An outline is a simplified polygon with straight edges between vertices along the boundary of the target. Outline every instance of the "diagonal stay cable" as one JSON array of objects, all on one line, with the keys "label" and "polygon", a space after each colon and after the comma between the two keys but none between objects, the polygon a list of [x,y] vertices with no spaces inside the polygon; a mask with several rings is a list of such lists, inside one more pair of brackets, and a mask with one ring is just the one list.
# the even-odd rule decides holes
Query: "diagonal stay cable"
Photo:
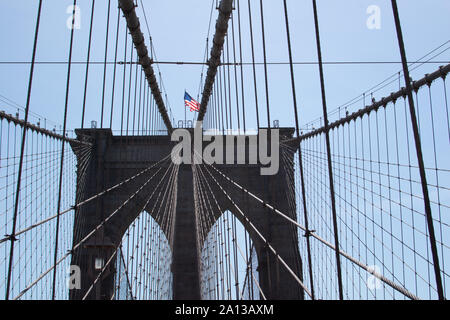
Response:
[{"label": "diagonal stay cable", "polygon": [[211,177],[226,197],[231,203],[239,212],[246,221],[248,225],[252,227],[256,234],[266,243],[268,247],[286,269],[293,277],[299,284],[307,294],[311,297],[311,294],[309,290],[303,283],[296,274],[289,266],[280,256],[277,252],[272,246],[264,237],[260,232],[247,217],[241,209],[237,205],[216,179],[210,172],[206,166],[205,168]]},{"label": "diagonal stay cable", "polygon": [[[97,276],[86,292],[82,299],[83,300],[85,300],[88,296],[107,268],[115,256],[116,256],[117,252],[121,246],[123,241],[123,239],[122,239],[116,249],[108,260],[105,264],[102,269]],[[140,211],[143,211],[151,200],[158,189],[160,184],[165,180],[165,174],[160,180],[158,184],[155,188],[142,207]],[[175,167],[172,163],[168,169],[172,168],[173,166],[171,175],[172,177],[174,170],[175,172]],[[135,254],[134,253],[139,246],[139,242],[137,242],[134,249],[132,254]],[[171,180],[170,176],[168,180]],[[168,171],[167,169],[166,174]]]},{"label": "diagonal stay cable", "polygon": [[[201,177],[197,172],[197,170],[195,170],[195,175],[196,179],[200,182],[200,186],[204,189],[205,189],[203,185],[205,183],[208,188],[209,192],[210,192],[219,211],[219,212],[223,212],[211,188],[211,187],[203,173],[202,171],[201,173]],[[251,262],[251,258],[248,262],[246,258],[245,258],[239,245],[236,240],[236,244],[240,254],[245,261],[246,263],[247,269]],[[253,279],[257,286],[264,300],[267,300],[260,286],[258,281],[255,277],[253,273],[252,274]],[[211,213],[212,208],[210,208],[210,213],[212,216],[212,211]],[[243,289],[241,295],[242,297],[244,288]],[[208,200],[209,206],[211,206],[211,205]],[[204,183],[201,182],[204,181]],[[207,191],[204,192],[207,193]],[[196,167],[195,165],[194,168]]]},{"label": "diagonal stay cable", "polygon": [[[122,244],[121,243],[118,247],[119,250],[120,248],[120,256],[118,257],[121,262],[118,262],[124,264],[124,270],[122,271],[118,280],[119,285],[116,287],[110,299],[110,300],[114,300],[114,299],[116,295],[116,289],[119,293],[120,283],[122,280],[124,274],[126,276],[127,284],[129,287],[128,289],[130,289],[131,285],[130,287],[129,280],[128,271],[125,263],[124,263],[123,252]],[[120,270],[119,271],[120,273]]]},{"label": "diagonal stay cable", "polygon": [[[411,208],[399,202],[389,198],[380,194],[379,197],[383,200],[389,201],[394,204],[405,209],[409,210],[414,213],[425,217],[425,214],[413,208]],[[349,179],[344,177],[342,174],[335,174],[336,177],[355,186],[360,189],[369,192],[370,190],[363,185],[356,183]],[[407,222],[402,220],[399,217],[393,216],[394,219],[401,223],[402,223],[420,233],[424,236],[427,236],[426,233],[416,228]],[[399,189],[391,188],[392,190],[423,201],[423,198],[414,194],[408,193]],[[434,222],[441,224],[447,227],[450,227],[450,225],[436,218],[432,218]],[[375,204],[373,204],[375,208],[381,211],[381,213],[389,214],[389,211],[386,210]],[[434,201],[429,201],[435,205],[439,205],[445,208],[450,208],[450,207],[444,204],[440,204]],[[373,182],[374,185],[379,186],[385,188],[389,188],[386,185],[378,182]],[[435,240],[440,244],[449,249],[450,247],[441,241]],[[351,193],[354,193],[349,189],[345,187],[343,188]],[[351,178],[355,178],[355,175],[351,174],[350,175]],[[337,169],[338,173],[342,173],[342,170]],[[362,200],[364,200],[364,197],[358,196]],[[339,165],[340,163],[335,161],[335,163]],[[318,159],[324,159],[319,157],[318,157]],[[374,173],[378,174],[377,172]]]},{"label": "diagonal stay cable", "polygon": [[[253,272],[250,272],[253,279],[253,280],[258,288],[258,289],[264,300],[268,300],[267,299],[262,290],[258,281],[255,276]],[[246,274],[246,278],[248,278],[250,268],[253,266],[251,266],[252,260],[252,255],[247,262],[246,260],[246,270],[247,268]],[[243,254],[242,250],[238,244],[236,243],[238,250],[241,256],[245,261],[246,259]],[[243,296],[245,289],[245,282],[244,285],[242,289],[241,296]],[[250,250],[253,250],[254,246],[253,244],[252,247],[251,246]],[[250,280],[247,281],[250,282]]]},{"label": "diagonal stay cable", "polygon": [[[200,187],[198,190],[201,195],[201,199],[205,205],[206,209],[206,210],[203,211],[210,214],[209,215],[213,218],[213,214],[211,205],[209,197],[207,198],[205,197],[205,193],[203,185],[198,183],[199,182],[198,177],[195,176],[196,174],[197,176],[195,165],[192,168],[195,173],[194,177],[194,178],[198,178],[194,179],[194,183],[199,187]],[[233,274],[235,281],[236,279],[237,273],[237,267],[233,268],[230,263],[231,262],[228,262],[231,270]],[[228,224],[227,236],[229,241],[230,235],[230,229]],[[236,298],[238,299],[240,298],[240,294],[239,290],[236,290]],[[208,201],[209,209],[208,211],[208,206],[206,206],[206,200]],[[226,249],[228,252],[228,257],[229,255],[229,246],[228,244],[228,249]],[[238,284],[237,281],[236,280],[235,285],[237,288]],[[233,240],[234,238],[233,243],[236,240],[232,234]],[[219,210],[219,212],[222,212],[219,206],[218,206]],[[231,292],[231,287],[229,287],[229,292]],[[229,282],[231,283],[231,279],[229,279],[230,281]],[[216,202],[217,205],[219,204]]]},{"label": "diagonal stay cable", "polygon": [[[15,236],[18,236],[37,227],[50,221],[56,218],[58,215],[61,216],[73,210],[79,209],[82,206],[112,191],[129,182],[133,180],[161,164],[171,156],[169,155],[164,158],[156,163],[123,181],[109,188],[104,190],[99,193],[88,198],[75,205],[60,212],[52,216],[34,224],[20,231],[15,233]],[[0,244],[6,241],[10,240],[10,235],[0,239]]]},{"label": "diagonal stay cable", "polygon": [[[374,238],[379,244],[381,246],[393,254],[393,256],[399,260],[400,263],[403,259],[397,255],[395,253],[393,248],[387,246],[380,237],[377,237],[375,233],[370,231],[366,229],[366,233]],[[338,194],[338,198],[346,203],[344,204],[349,204],[353,210],[362,215],[372,223],[376,226],[381,229],[383,227],[371,218],[366,216],[361,210],[357,208],[352,205],[346,200]],[[421,275],[417,273],[415,268],[406,263],[405,262],[405,267],[418,276],[423,281],[428,284],[428,283]],[[415,251],[415,250],[405,243],[403,243],[404,246],[413,252],[419,257],[425,261],[429,261],[423,255]],[[383,212],[388,213],[388,212],[373,204],[372,204],[374,208]],[[345,225],[348,229],[350,227],[339,217],[341,223]],[[390,233],[393,238],[399,242],[402,242],[397,237]],[[420,233],[426,237],[426,234],[415,228],[414,230]],[[316,180],[318,179],[312,179],[317,183],[321,183],[325,187],[326,185],[322,182]],[[377,257],[375,257],[382,265],[384,263]],[[364,227],[360,222],[356,222],[360,227]],[[375,254],[373,251],[369,249],[369,250],[374,256]],[[391,272],[391,275],[396,278],[395,274]],[[327,204],[328,209],[331,209],[330,205]],[[339,208],[345,210],[340,204]],[[351,217],[353,217],[352,212],[351,210],[350,213]],[[325,201],[322,196],[320,200]],[[349,190],[344,186],[345,191]],[[433,286],[432,289],[437,290]],[[335,175],[339,178],[341,176]],[[446,275],[445,271],[442,272]],[[364,199],[361,196],[360,199]],[[362,244],[367,247],[364,243]],[[407,224],[408,226],[413,227],[411,226]]]},{"label": "diagonal stay cable", "polygon": [[[44,277],[50,272],[54,269],[84,243],[101,228],[118,212],[136,196],[162,169],[162,167],[160,167],[144,184],[125,201],[99,224],[89,233],[75,245],[62,257],[51,267],[40,275],[38,278],[21,291],[19,295],[13,299],[16,300],[23,296],[23,295],[35,285]],[[173,164],[171,162],[164,175],[165,176]],[[161,178],[160,182],[163,180]]]},{"label": "diagonal stay cable", "polygon": [[243,212],[236,204],[228,194],[222,187],[215,178],[209,171],[210,170],[206,169],[210,175],[227,198],[243,217],[246,221],[253,229],[260,238],[264,241],[275,256],[283,265],[305,291],[310,297],[312,295],[308,289],[298,277],[295,273],[288,265],[279,255],[275,249],[272,246],[264,237],[256,227],[254,226]]},{"label": "diagonal stay cable", "polygon": [[[405,288],[388,279],[382,275],[360,261],[341,250],[339,250],[340,255],[341,255],[352,262],[368,272],[394,289],[403,294],[411,299],[415,300],[419,300],[419,297],[410,292]],[[282,212],[270,205],[265,202],[249,191],[238,184],[212,165],[208,165],[219,174],[226,180],[242,191],[244,192],[268,208],[273,212],[279,215],[295,225],[299,228],[306,232],[307,232],[306,228]],[[335,251],[335,246],[314,233],[314,232],[309,231],[308,235],[313,237],[327,246]]]},{"label": "diagonal stay cable", "polygon": [[[9,263],[7,275],[7,283],[6,287],[5,300],[9,300],[11,282],[12,268],[14,249],[14,238],[17,221],[20,192],[21,177],[23,165],[23,158],[25,152],[26,134],[27,133],[26,126],[23,126],[20,157],[16,187],[15,202],[14,208],[12,228],[10,240],[11,240],[9,258]],[[32,84],[34,69],[34,63],[36,55],[37,48],[38,34],[39,29],[42,5],[42,0],[38,3],[38,11],[34,39],[32,58],[33,63],[31,64],[30,71],[28,87],[27,92],[27,98],[25,116],[24,123],[26,124],[28,121],[29,109],[31,97]]]}]

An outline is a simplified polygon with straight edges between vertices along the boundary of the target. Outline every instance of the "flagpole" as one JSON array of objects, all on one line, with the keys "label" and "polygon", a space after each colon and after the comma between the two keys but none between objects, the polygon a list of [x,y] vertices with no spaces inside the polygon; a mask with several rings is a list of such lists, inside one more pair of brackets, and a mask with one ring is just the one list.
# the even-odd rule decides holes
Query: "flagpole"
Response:
[{"label": "flagpole", "polygon": [[[185,114],[184,125],[185,129],[187,127],[186,114],[186,105],[184,109],[185,110]],[[185,96],[186,94],[186,88],[185,90]]]}]

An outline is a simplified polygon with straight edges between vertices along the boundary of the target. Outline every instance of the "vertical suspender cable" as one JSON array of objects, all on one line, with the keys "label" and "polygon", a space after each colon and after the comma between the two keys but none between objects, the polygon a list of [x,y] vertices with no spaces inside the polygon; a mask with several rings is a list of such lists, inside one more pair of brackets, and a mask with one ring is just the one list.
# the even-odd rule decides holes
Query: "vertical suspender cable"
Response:
[{"label": "vertical suspender cable", "polygon": [[224,39],[228,29],[228,21],[230,18],[232,10],[232,0],[221,0],[219,7],[219,16],[216,22],[216,29],[213,41],[213,46],[211,50],[210,57],[208,64],[209,65],[202,95],[200,109],[198,114],[197,121],[203,121],[207,108],[216,76],[217,71],[221,61],[221,54],[223,47],[224,43]]},{"label": "vertical suspender cable", "polygon": [[133,54],[134,52],[133,45],[131,42],[131,47],[130,74],[129,78],[128,97],[127,116],[126,137],[127,135],[128,137],[129,125],[130,107],[131,92],[132,80],[133,59]]},{"label": "vertical suspender cable", "polygon": [[95,0],[93,0],[92,3],[91,11],[90,26],[87,57],[86,68],[85,76],[84,93],[83,102],[82,113],[81,128],[84,128],[84,122],[85,112],[86,102],[87,90],[88,78],[90,59],[90,55],[92,38],[92,34],[93,20],[94,14]]},{"label": "vertical suspender cable", "polygon": [[[59,231],[59,225],[60,215],[59,215],[61,204],[61,199],[63,171],[64,156],[65,144],[65,140],[62,140],[61,145],[60,169],[59,178],[58,202],[57,207],[57,211],[56,232],[55,237],[54,260],[53,280],[52,291],[52,300],[56,299],[55,298],[56,280],[56,275],[57,269],[56,265],[57,261],[58,243]],[[73,41],[74,31],[75,14],[76,0],[75,0],[73,5],[74,9],[72,20],[72,24],[70,42],[68,67],[66,87],[65,102],[64,119],[62,136],[65,137],[66,133],[67,118],[68,102],[70,83],[70,78],[72,58]]]},{"label": "vertical suspender cable", "polygon": [[413,131],[415,144],[421,181],[423,195],[425,211],[427,221],[428,231],[430,235],[430,243],[432,254],[438,295],[439,299],[444,300],[444,295],[441,274],[438,254],[432,215],[427,181],[419,132],[412,93],[412,89],[403,38],[396,0],[391,0],[397,35],[402,62],[403,70],[407,92],[412,129]]},{"label": "vertical suspender cable", "polygon": [[316,0],[313,0],[313,6],[315,26],[317,49],[318,57],[321,88],[323,108],[323,112],[325,133],[327,154],[328,169],[330,189],[331,202],[332,206],[333,224],[335,244],[336,267],[337,267],[338,285],[339,297],[341,301],[343,299],[342,276],[341,267],[338,231],[337,222],[336,208],[333,175],[330,146],[329,131],[329,125],[328,121],[324,80],[322,59],[320,43],[320,39],[318,19],[317,10]]},{"label": "vertical suspender cable", "polygon": [[162,120],[167,128],[169,134],[172,132],[173,128],[164,103],[162,98],[160,89],[158,85],[152,65],[152,61],[148,55],[148,52],[143,35],[140,28],[140,24],[135,11],[135,3],[131,0],[119,0],[120,6],[127,21],[127,25],[132,37],[133,42],[136,48],[138,58],[135,60],[139,61],[145,73],[146,78],[156,102]]},{"label": "vertical suspender cable", "polygon": [[[301,143],[299,143],[299,148],[298,153],[299,157],[300,179],[301,183],[304,217],[305,221],[306,235],[308,262],[310,281],[311,298],[314,300],[315,299],[314,290],[311,252],[309,226],[307,210],[304,177],[302,158],[301,147]],[[288,48],[290,68],[293,100],[294,109],[295,117],[296,130],[297,136],[300,136],[299,123],[298,118],[297,105],[294,74],[292,54],[290,35],[288,17],[288,13],[286,0],[284,0],[284,11],[285,15],[286,29]]]},{"label": "vertical suspender cable", "polygon": [[[229,61],[230,63],[229,56],[229,37],[227,33],[226,38],[226,44],[227,58],[227,73],[228,93],[228,103],[230,118],[229,116],[230,122],[230,127],[231,131],[233,129],[232,116],[232,112],[231,89],[230,72],[230,68]],[[225,51],[224,53],[224,61],[225,59]]]},{"label": "vertical suspender cable", "polygon": [[[26,132],[27,126],[24,125],[23,128],[21,147],[20,159],[19,163],[17,180],[14,210],[12,231],[10,237],[11,244],[10,249],[9,264],[8,268],[7,281],[5,300],[8,300],[9,298],[11,282],[12,264],[14,249],[14,241],[16,240],[14,236],[16,229],[17,218],[19,202],[20,192],[20,188],[22,172],[24,152],[26,137]],[[30,69],[30,73],[27,96],[24,120],[26,124],[28,122],[29,108],[31,95],[32,81],[33,77],[38,35],[40,20],[42,4],[42,0],[40,0],[38,6],[37,22],[36,23],[32,57],[32,61]]]},{"label": "vertical suspender cable", "polygon": [[254,44],[253,39],[253,31],[252,22],[251,7],[250,0],[248,0],[248,12],[249,16],[250,34],[251,45],[252,59],[253,79],[254,84],[255,104],[256,112],[257,128],[259,129],[260,125],[259,116],[258,104],[257,87],[256,71],[255,62]]},{"label": "vertical suspender cable", "polygon": [[270,109],[269,98],[268,77],[267,65],[266,52],[266,45],[265,36],[264,21],[263,4],[262,0],[260,0],[260,14],[261,22],[262,38],[263,54],[263,58],[265,81],[266,102],[267,114],[267,123],[268,123],[267,127],[270,129],[271,125],[270,124]]},{"label": "vertical suspender cable", "polygon": [[240,7],[240,3],[241,2],[237,1],[238,22],[239,45],[240,69],[241,86],[242,106],[242,113],[243,123],[244,135],[246,131],[245,110],[245,106],[244,87],[244,81],[243,68],[242,61],[243,63],[242,46],[242,39],[241,28]]},{"label": "vertical suspender cable", "polygon": [[233,16],[231,17],[232,27],[233,47],[234,70],[235,89],[236,103],[236,112],[239,134],[240,132],[240,119],[239,100],[238,79],[236,61],[237,63],[236,52],[236,44],[234,22]]},{"label": "vertical suspender cable", "polygon": [[108,0],[107,19],[106,31],[105,50],[104,64],[103,81],[102,97],[101,116],[101,123],[100,127],[103,128],[103,120],[105,91],[106,76],[107,64],[108,43],[109,31],[110,10],[110,8],[111,0]]},{"label": "vertical suspender cable", "polygon": [[115,89],[116,69],[117,63],[118,43],[119,32],[120,22],[120,7],[118,8],[117,19],[117,26],[116,33],[115,50],[114,65],[113,76],[113,80],[112,91],[111,104],[110,123],[110,128],[112,128],[113,115],[114,105]]},{"label": "vertical suspender cable", "polygon": [[124,55],[124,61],[123,78],[122,97],[122,101],[121,120],[121,130],[120,134],[122,137],[123,133],[123,129],[124,111],[125,97],[126,79],[126,75],[127,55],[127,45],[128,37],[127,28],[125,25],[125,36]]},{"label": "vertical suspender cable", "polygon": [[[133,118],[132,135],[136,134],[135,133],[135,127],[136,109],[137,97],[138,77],[138,65],[136,62],[135,73],[134,97]],[[137,124],[137,132],[139,135],[140,123],[140,100],[139,102],[139,106]],[[141,72],[140,85],[140,90],[142,87],[142,74]]]}]

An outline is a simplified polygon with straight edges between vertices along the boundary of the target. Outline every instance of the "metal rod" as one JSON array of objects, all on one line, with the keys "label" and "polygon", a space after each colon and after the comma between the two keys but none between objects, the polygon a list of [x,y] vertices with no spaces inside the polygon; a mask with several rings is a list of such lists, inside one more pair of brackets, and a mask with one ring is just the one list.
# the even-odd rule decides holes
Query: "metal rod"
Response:
[{"label": "metal rod", "polygon": [[[13,257],[14,251],[14,245],[15,239],[14,235],[16,230],[18,209],[19,204],[21,180],[23,164],[24,151],[26,138],[27,127],[23,125],[23,129],[21,145],[21,149],[16,189],[14,210],[12,230],[10,236],[11,243],[10,250],[9,262],[7,278],[7,284],[6,289],[5,300],[9,300],[10,288],[11,284],[12,266]],[[25,112],[25,118],[24,122],[27,123],[28,119],[31,94],[32,83],[34,68],[34,64],[36,53],[38,36],[40,20],[42,4],[42,0],[40,0],[38,7],[37,20],[36,24],[32,58],[32,63],[30,69],[29,83],[28,87],[26,107]]]},{"label": "metal rod", "polygon": [[83,100],[82,113],[81,128],[84,128],[84,121],[85,113],[86,101],[87,93],[88,77],[89,73],[90,55],[91,51],[92,35],[93,23],[95,4],[95,0],[93,0],[92,3],[91,9],[90,26],[89,36],[88,47],[87,56],[86,67],[85,76],[84,93]]},{"label": "metal rod", "polygon": [[[306,238],[308,259],[308,266],[310,278],[310,283],[311,297],[313,300],[315,299],[314,286],[312,264],[311,250],[310,241],[310,232],[309,228],[307,208],[306,201],[306,197],[303,166],[302,157],[301,146],[299,143],[299,148],[298,152],[299,162],[300,176],[302,197],[304,217],[305,221],[306,235],[305,233]],[[292,61],[292,52],[290,35],[289,26],[287,5],[286,0],[284,0],[284,8],[286,27],[287,40],[290,65],[291,81],[292,89],[293,101],[295,116],[296,132],[298,137],[300,134],[298,116],[297,107],[297,103],[295,85],[294,71]]]},{"label": "metal rod", "polygon": [[[322,65],[357,65],[366,64],[370,65],[385,64],[401,64],[401,61],[323,61]],[[180,65],[201,65],[199,66],[209,65],[208,62],[192,61],[156,61],[152,60],[151,64]],[[449,60],[442,60],[422,61],[410,61],[409,64],[444,64],[449,63]],[[71,65],[83,65],[87,64],[92,65],[104,65],[105,61],[73,61]],[[42,65],[63,65],[67,64],[67,61],[35,61],[35,65],[39,64]],[[252,62],[222,62],[218,65],[243,66],[253,66]],[[0,61],[0,65],[19,64],[17,65],[26,64],[31,64],[31,61]],[[317,65],[318,61],[294,61],[293,65]],[[133,62],[133,63],[122,61],[108,61],[105,63],[109,65],[116,64],[122,65],[125,64],[142,64],[139,62]],[[267,61],[266,65],[289,65],[289,61]],[[254,65],[263,65],[263,62],[255,62]]]},{"label": "metal rod", "polygon": [[107,15],[106,29],[105,52],[104,61],[103,76],[102,97],[101,111],[100,128],[103,128],[103,117],[104,113],[105,93],[106,79],[107,67],[107,63],[106,65],[108,54],[108,46],[109,34],[110,8],[111,2],[112,1],[108,0]]},{"label": "metal rod", "polygon": [[335,195],[332,164],[330,146],[327,111],[325,89],[323,70],[321,50],[318,18],[316,0],[313,0],[313,6],[315,26],[316,35],[317,51],[318,55],[321,90],[322,97],[323,111],[325,133],[327,154],[328,170],[330,189],[330,194],[332,207],[333,223],[334,234],[335,244],[335,250],[337,273],[338,286],[339,296],[340,300],[343,300],[343,296],[342,273],[341,268],[339,241],[336,210]]},{"label": "metal rod", "polygon": [[[75,17],[76,0],[74,0],[73,7],[72,25],[71,32],[69,50],[68,67],[66,85],[65,102],[64,115],[63,132],[63,136],[65,136],[67,122],[67,118],[68,104],[70,84],[71,64],[73,48],[74,29]],[[52,288],[52,300],[56,299],[55,298],[56,290],[56,281],[57,263],[59,239],[60,220],[60,216],[58,213],[56,223],[55,237],[54,258],[53,281]],[[59,176],[58,203],[57,201],[57,212],[60,212],[62,195],[63,173],[65,143],[63,140],[61,144],[60,169]]]},{"label": "metal rod", "polygon": [[444,295],[438,254],[435,234],[429,195],[422,149],[414,103],[408,66],[399,16],[396,0],[391,0],[397,35],[400,52],[401,56],[406,87],[412,126],[417,156],[422,188],[424,203],[426,217],[433,260],[438,296],[441,301],[445,299]]}]

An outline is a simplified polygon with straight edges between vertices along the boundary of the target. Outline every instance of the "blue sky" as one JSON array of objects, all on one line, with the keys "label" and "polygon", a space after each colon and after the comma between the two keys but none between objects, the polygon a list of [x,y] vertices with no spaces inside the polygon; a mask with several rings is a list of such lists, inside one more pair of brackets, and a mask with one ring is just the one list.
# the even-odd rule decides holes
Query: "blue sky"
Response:
[{"label": "blue sky", "polygon": [[[339,61],[400,61],[390,1],[384,0],[319,0],[318,4],[323,58],[324,62]],[[212,11],[212,22],[209,34],[208,29],[211,7],[215,0],[167,1],[142,0],[144,5],[158,61],[203,61],[207,36],[212,39],[217,10]],[[7,64],[2,62],[30,61],[38,0],[0,0],[0,40],[3,45],[0,54],[0,109],[15,114],[17,105],[25,107],[29,73],[29,64]],[[450,4],[448,0],[417,1],[413,0],[398,0],[400,15],[408,59],[413,62],[445,43],[435,54],[444,52],[431,60],[442,62],[435,64],[426,64],[410,72],[413,79],[418,79],[450,61],[449,38],[450,22],[448,18]],[[328,106],[331,111],[401,70],[401,64],[324,65]],[[37,64],[35,70],[30,109],[32,113],[30,122],[36,123],[40,118],[41,124],[51,129],[62,124],[63,120],[67,64]],[[66,9],[72,4],[72,0],[45,0],[43,6],[36,61],[68,61],[70,31],[65,25],[69,16]],[[202,65],[159,65],[163,82],[158,78],[176,122],[184,117],[184,89],[197,98]],[[317,59],[311,0],[288,0],[290,27],[294,62],[313,62]],[[296,65],[295,74],[300,123],[304,126],[322,115],[318,65]],[[294,126],[289,66],[271,65],[268,70],[271,118],[279,120],[282,127]],[[288,57],[282,0],[264,0],[267,62],[288,62]],[[73,64],[71,74],[67,124],[70,130],[80,127],[85,71],[85,64]],[[89,126],[92,119],[100,122],[100,110],[102,95],[103,64],[90,66],[90,72],[85,126]],[[96,0],[91,61],[102,62],[104,58],[107,0]],[[78,0],[81,13],[81,28],[75,31],[73,61],[86,61],[91,0]],[[244,66],[244,79],[247,129],[255,128],[256,123],[251,66]],[[263,62],[259,13],[259,1],[251,0],[255,41],[256,62]],[[113,129],[120,129],[120,110],[122,98],[123,65],[117,66]],[[243,62],[251,62],[249,38],[247,1],[242,1]],[[262,66],[257,66],[258,92],[262,125],[266,126],[264,75]],[[437,137],[438,167],[448,169],[448,137],[444,134]],[[108,53],[108,61],[113,61],[117,13],[117,1],[112,1]],[[369,17],[366,11],[370,5],[378,5],[381,11],[381,28],[377,30],[367,29],[366,22]],[[113,65],[107,66],[104,122],[109,125]],[[118,61],[124,61],[125,20],[120,17]],[[398,80],[373,94],[378,99],[398,89]],[[149,36],[144,19],[143,8],[139,0],[137,11],[148,46]],[[426,165],[433,167],[433,145],[424,143]],[[347,108],[352,111],[363,107],[363,102],[359,101]],[[434,103],[442,106],[442,95],[435,98]],[[423,132],[422,139],[431,139],[430,132]],[[445,128],[441,122],[436,130],[445,133]],[[331,116],[331,121],[346,111],[344,107],[340,113]],[[448,186],[448,176],[440,184]],[[426,96],[421,96],[421,103],[426,103]],[[448,203],[448,196],[443,198],[443,203]],[[320,126],[320,121],[310,125]]]},{"label": "blue sky", "polygon": [[[397,45],[390,1],[368,0],[351,0],[341,1],[325,0],[318,3],[323,55],[323,61],[400,61]],[[203,61],[211,6],[211,1],[155,1],[143,0],[157,56],[160,61]],[[408,59],[415,60],[447,41],[450,21],[446,18],[450,9],[450,2],[443,0],[429,2],[398,0]],[[2,30],[12,30],[0,33],[0,40],[5,44],[0,54],[0,61],[30,61],[37,6],[37,1],[20,0],[16,1],[1,1],[0,24]],[[353,98],[401,69],[400,64],[370,65],[325,65],[325,75],[328,105],[331,110]],[[35,73],[30,110],[56,123],[62,124],[67,65],[37,65]],[[44,2],[37,57],[37,61],[67,61],[70,32],[65,25],[69,15],[65,11],[72,1],[49,0]],[[294,61],[308,62],[317,61],[311,1],[288,1],[289,14]],[[165,90],[175,121],[184,118],[183,94],[185,89],[194,96],[198,94],[201,66],[160,65]],[[317,65],[301,65],[295,67],[300,120],[304,124],[321,116],[320,89]],[[272,119],[280,119],[280,126],[293,126],[292,102],[289,78],[289,67],[285,66],[269,66],[269,93]],[[269,62],[288,62],[282,1],[264,1],[267,56]],[[4,65],[0,67],[0,93],[21,105],[25,105],[29,65]],[[73,65],[72,70],[69,105],[68,128],[73,129],[80,126],[85,65]],[[103,72],[103,65],[92,65],[90,71],[86,119],[99,121]],[[104,56],[107,1],[96,1],[91,61],[103,61]],[[80,0],[78,4],[81,10],[81,29],[75,31],[73,61],[85,61],[89,29],[90,1]],[[250,66],[244,66],[244,78],[248,124],[255,120]],[[261,38],[259,14],[259,1],[251,1],[255,39],[256,62],[262,62]],[[243,62],[251,62],[249,44],[247,1],[242,1],[242,12]],[[365,24],[369,16],[366,12],[369,5],[378,5],[381,10],[381,29],[369,30]],[[116,12],[115,1],[112,1],[108,56],[108,61],[113,61]],[[260,110],[264,107],[263,66],[257,66]],[[107,76],[105,105],[108,114],[113,68],[111,64],[107,69]],[[434,64],[421,67],[411,73],[414,80],[438,67]],[[124,20],[122,17],[119,38],[118,60],[123,61]],[[138,15],[148,44],[148,35],[143,16],[142,7],[139,2]],[[121,88],[123,66],[118,66],[116,87]],[[115,109],[119,111],[121,102],[121,90],[116,89]],[[376,94],[378,98],[397,89],[398,84]],[[449,61],[450,54],[446,52],[433,60]],[[210,34],[211,40],[217,13],[214,9]],[[114,129],[120,128],[119,115],[115,114]],[[261,114],[263,124],[266,117]]]}]

